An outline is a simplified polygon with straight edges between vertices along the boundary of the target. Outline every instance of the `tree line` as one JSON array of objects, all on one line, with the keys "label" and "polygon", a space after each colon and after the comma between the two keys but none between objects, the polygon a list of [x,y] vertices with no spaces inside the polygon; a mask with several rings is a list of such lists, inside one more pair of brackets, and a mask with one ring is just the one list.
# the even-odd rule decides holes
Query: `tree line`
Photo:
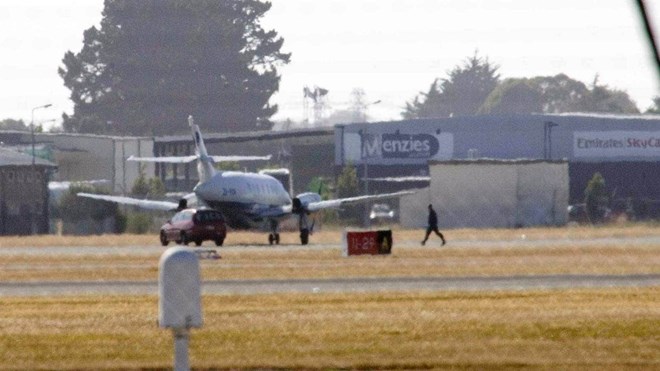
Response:
[{"label": "tree line", "polygon": [[[407,102],[402,115],[405,119],[448,117],[456,115],[496,114],[519,113],[549,113],[588,112],[623,114],[640,114],[639,109],[626,92],[611,88],[606,85],[599,83],[597,74],[590,86],[563,74],[525,78],[507,78],[502,80],[497,72],[500,67],[492,63],[485,57],[480,57],[476,54],[449,71],[446,78],[434,80],[427,92],[421,92],[411,101]],[[655,98],[655,107],[649,108],[648,113],[660,113],[660,97]]]}]

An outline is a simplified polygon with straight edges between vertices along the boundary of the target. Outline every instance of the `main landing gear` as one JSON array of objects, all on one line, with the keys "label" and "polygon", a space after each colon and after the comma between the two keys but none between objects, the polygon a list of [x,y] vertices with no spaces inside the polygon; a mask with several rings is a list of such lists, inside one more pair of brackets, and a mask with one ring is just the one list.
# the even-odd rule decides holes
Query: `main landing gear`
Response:
[{"label": "main landing gear", "polygon": [[270,233],[268,239],[270,245],[273,245],[274,243],[279,245],[280,241],[280,237],[279,233]]},{"label": "main landing gear", "polygon": [[280,236],[278,232],[278,223],[275,219],[270,221],[270,226],[271,232],[269,235],[268,240],[270,245],[276,244],[279,245],[280,241]]},{"label": "main landing gear", "polygon": [[305,228],[300,230],[300,236],[301,244],[303,245],[307,245],[309,241],[309,230]]}]

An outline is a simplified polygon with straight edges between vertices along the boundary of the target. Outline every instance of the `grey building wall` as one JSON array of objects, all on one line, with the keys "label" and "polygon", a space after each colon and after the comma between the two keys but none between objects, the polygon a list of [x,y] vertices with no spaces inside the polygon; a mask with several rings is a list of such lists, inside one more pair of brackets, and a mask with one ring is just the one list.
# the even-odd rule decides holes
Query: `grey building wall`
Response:
[{"label": "grey building wall", "polygon": [[[152,163],[142,163],[124,161],[130,156],[153,156],[153,138],[143,137],[121,137],[63,133],[35,133],[35,145],[38,153],[46,153],[49,160],[59,165],[51,180],[62,181],[107,180],[112,186],[112,191],[116,193],[123,193],[129,191],[138,175],[139,166],[143,166],[146,175],[150,175],[154,172]],[[0,132],[0,137],[6,145],[27,151],[31,146],[31,136],[29,132],[6,132]]]},{"label": "grey building wall", "polygon": [[486,160],[457,160],[430,163],[431,180],[430,187],[422,190],[413,195],[405,196],[401,201],[400,221],[403,226],[413,228],[425,228],[427,221],[427,204],[433,204],[438,215],[440,228],[502,228],[559,225],[564,225],[567,221],[568,191],[568,163],[564,161],[534,161],[526,160],[508,161]]},{"label": "grey building wall", "polygon": [[25,155],[11,150],[0,149],[0,235],[27,235],[48,233],[49,227],[49,211],[48,202],[49,198],[48,185],[49,177],[55,168],[53,164],[38,158],[34,158],[34,165],[32,156]]},{"label": "grey building wall", "polygon": [[[363,124],[340,125],[335,128],[335,165],[339,167],[349,162],[358,166],[361,179],[365,162],[369,167],[368,177],[393,177],[428,175],[428,162],[455,159],[482,158],[505,159],[567,159],[569,163],[570,185],[570,203],[581,203],[584,199],[584,188],[595,172],[604,174],[609,193],[615,194],[619,205],[629,198],[637,205],[642,218],[660,218],[660,115],[621,116],[586,114],[560,114],[556,115],[526,114],[521,115],[492,115],[412,120]],[[412,183],[383,183],[383,190],[392,191],[405,188]]]},{"label": "grey building wall", "polygon": [[660,161],[660,115],[640,116],[587,115],[569,114],[553,115],[527,114],[523,115],[493,115],[411,120],[362,124],[338,125],[335,130],[335,141],[336,145],[335,164],[342,165],[349,161],[355,164],[391,165],[410,164],[423,165],[430,160],[464,159],[472,156],[486,158],[511,159],[525,158],[534,159],[567,159],[571,161],[597,162],[602,161]]}]

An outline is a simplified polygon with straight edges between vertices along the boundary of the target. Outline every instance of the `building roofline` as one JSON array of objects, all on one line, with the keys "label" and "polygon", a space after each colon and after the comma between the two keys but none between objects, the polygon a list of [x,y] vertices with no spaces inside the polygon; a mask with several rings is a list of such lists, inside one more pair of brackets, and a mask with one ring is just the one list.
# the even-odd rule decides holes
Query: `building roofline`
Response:
[{"label": "building roofline", "polygon": [[523,164],[538,164],[542,163],[549,164],[565,164],[569,163],[568,159],[528,159],[524,158],[518,159],[505,159],[483,158],[477,159],[464,159],[442,160],[434,160],[428,161],[429,165],[456,165],[477,164],[500,165]]},{"label": "building roofline", "polygon": [[[208,143],[227,142],[244,142],[256,140],[271,140],[291,138],[313,137],[320,136],[330,136],[334,135],[334,128],[330,127],[324,128],[298,129],[283,131],[267,131],[247,132],[225,133],[208,133],[203,134],[204,141]],[[191,135],[179,135],[177,136],[168,136],[154,137],[154,143],[185,142],[191,142]]]}]

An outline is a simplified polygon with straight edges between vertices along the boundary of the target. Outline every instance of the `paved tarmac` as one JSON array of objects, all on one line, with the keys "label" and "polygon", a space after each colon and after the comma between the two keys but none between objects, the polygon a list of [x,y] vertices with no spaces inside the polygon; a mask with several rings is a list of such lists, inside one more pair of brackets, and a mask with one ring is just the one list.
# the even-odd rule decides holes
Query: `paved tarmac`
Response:
[{"label": "paved tarmac", "polygon": [[[329,293],[352,292],[390,292],[413,291],[489,291],[546,289],[629,287],[660,286],[660,274],[642,274],[638,275],[549,275],[513,276],[431,277],[369,278],[325,279],[249,280],[216,280],[203,282],[202,290],[203,294],[246,294],[283,293]],[[157,281],[80,281],[76,282],[64,281],[51,281],[47,282],[0,282],[0,296],[42,296],[65,295],[158,295],[158,285]]]},{"label": "paved tarmac", "polygon": [[[553,275],[452,277],[446,276],[363,278],[303,279],[217,280],[203,282],[202,292],[206,294],[251,294],[296,292],[294,293],[417,291],[459,290],[464,291],[483,291],[584,288],[660,286],[660,274],[594,275],[559,274]],[[29,296],[115,294],[120,295],[158,295],[158,285],[157,281],[32,281],[28,282],[0,282],[0,296]],[[0,247],[0,259],[4,256],[46,257],[51,256],[150,256],[159,257],[166,248],[156,245],[152,246],[106,247]],[[540,240],[478,241],[451,241],[452,248],[510,247],[529,246],[551,248],[556,245],[580,246],[584,247],[610,245],[660,245],[660,237],[629,237],[567,240],[563,239]],[[315,244],[306,246],[229,246],[218,249],[220,253],[231,250],[266,249],[296,250],[301,249],[341,249],[336,245]],[[403,240],[396,248],[420,248],[419,244]],[[10,269],[42,269],[27,262],[18,266],[6,267]],[[436,246],[428,246],[424,248],[436,248]]]}]

